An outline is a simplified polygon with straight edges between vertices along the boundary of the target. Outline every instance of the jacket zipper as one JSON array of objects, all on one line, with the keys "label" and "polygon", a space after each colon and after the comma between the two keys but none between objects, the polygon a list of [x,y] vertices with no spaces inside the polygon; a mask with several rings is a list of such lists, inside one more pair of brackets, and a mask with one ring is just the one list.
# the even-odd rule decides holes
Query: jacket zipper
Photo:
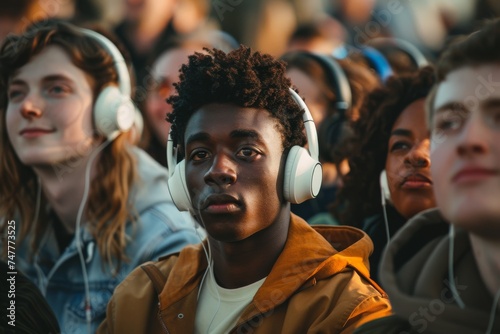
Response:
[{"label": "jacket zipper", "polygon": [[161,314],[160,303],[158,303],[158,314],[157,312],[158,318],[165,333],[169,334],[169,332],[167,328],[165,323],[164,322]]}]

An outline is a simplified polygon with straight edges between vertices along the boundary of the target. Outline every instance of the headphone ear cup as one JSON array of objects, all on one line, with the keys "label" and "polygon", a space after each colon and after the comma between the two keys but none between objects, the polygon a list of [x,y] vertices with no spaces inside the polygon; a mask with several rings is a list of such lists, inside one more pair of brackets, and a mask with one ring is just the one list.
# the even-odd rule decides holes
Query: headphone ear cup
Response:
[{"label": "headphone ear cup", "polygon": [[168,189],[172,199],[179,211],[189,211],[192,207],[190,198],[189,193],[187,187],[185,173],[185,160],[182,160],[180,163],[176,164],[173,174],[169,177],[168,184]]},{"label": "headphone ear cup", "polygon": [[320,162],[312,158],[309,153],[305,148],[298,146],[293,146],[289,152],[286,160],[284,174],[284,196],[286,200],[294,204],[298,204],[317,196],[321,187],[322,177],[322,168]]},{"label": "headphone ear cup", "polygon": [[135,117],[135,108],[130,98],[121,93],[118,87],[112,86],[108,86],[102,90],[96,99],[94,106],[94,120],[96,128],[99,134],[110,137],[117,132],[121,132],[129,130],[134,123]]}]

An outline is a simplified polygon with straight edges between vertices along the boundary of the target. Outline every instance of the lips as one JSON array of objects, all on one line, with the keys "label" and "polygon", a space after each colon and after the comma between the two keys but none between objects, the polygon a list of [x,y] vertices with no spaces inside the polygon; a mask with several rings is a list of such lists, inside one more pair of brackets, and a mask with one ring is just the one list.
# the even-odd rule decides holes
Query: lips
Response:
[{"label": "lips", "polygon": [[407,189],[408,189],[432,188],[432,183],[431,179],[424,175],[419,173],[413,173],[404,177],[402,184],[402,188]]},{"label": "lips", "polygon": [[477,167],[467,167],[460,170],[452,176],[452,182],[460,184],[476,182],[481,181],[500,174],[498,170],[481,167]]},{"label": "lips", "polygon": [[242,204],[237,198],[227,194],[214,194],[207,197],[204,202],[202,206],[202,210],[208,213],[220,214],[225,213],[229,213],[233,212],[240,211]]},{"label": "lips", "polygon": [[39,128],[26,128],[22,130],[19,133],[21,136],[29,138],[32,138],[44,135],[50,133],[54,132],[55,131],[51,129]]}]

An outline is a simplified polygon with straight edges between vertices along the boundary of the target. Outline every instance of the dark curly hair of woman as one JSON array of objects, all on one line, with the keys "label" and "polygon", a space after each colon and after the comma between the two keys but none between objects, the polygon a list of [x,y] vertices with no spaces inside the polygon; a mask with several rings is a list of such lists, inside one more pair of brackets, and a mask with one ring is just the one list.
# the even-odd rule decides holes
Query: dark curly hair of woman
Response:
[{"label": "dark curly hair of woman", "polygon": [[306,142],[302,118],[303,112],[292,98],[288,90],[291,85],[290,81],[285,75],[285,63],[275,59],[271,56],[257,52],[253,53],[250,48],[242,46],[228,53],[215,49],[205,49],[209,54],[196,53],[189,57],[189,62],[181,67],[180,82],[174,84],[178,94],[172,96],[166,101],[173,105],[173,112],[167,115],[167,120],[172,123],[171,134],[175,144],[183,144],[186,126],[192,114],[204,105],[215,103],[233,104],[239,107],[261,109],[267,110],[273,118],[277,120],[277,125],[283,139],[283,146],[286,151],[294,145],[304,146]]},{"label": "dark curly hair of woman", "polygon": [[391,77],[387,82],[386,86],[375,90],[368,96],[362,108],[359,120],[352,124],[354,134],[346,144],[350,152],[348,157],[350,172],[344,176],[344,186],[338,194],[336,203],[332,207],[332,213],[342,224],[361,227],[364,219],[372,215],[382,212],[379,176],[385,165],[388,152],[388,144],[392,127],[397,119],[406,107],[416,100],[427,97],[435,82],[433,67],[426,67],[415,73]]}]

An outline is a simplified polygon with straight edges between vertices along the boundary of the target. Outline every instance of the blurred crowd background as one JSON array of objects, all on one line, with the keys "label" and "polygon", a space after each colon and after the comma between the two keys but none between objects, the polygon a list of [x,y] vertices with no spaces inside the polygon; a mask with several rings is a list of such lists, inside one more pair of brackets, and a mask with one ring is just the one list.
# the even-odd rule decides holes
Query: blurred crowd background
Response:
[{"label": "blurred crowd background", "polygon": [[0,5],[0,42],[10,33],[20,33],[29,23],[55,17],[66,19],[80,25],[98,24],[103,27],[128,36],[127,48],[133,46],[132,54],[145,55],[162,34],[187,34],[198,30],[219,29],[231,34],[238,42],[279,57],[290,47],[289,43],[293,35],[302,28],[312,25],[320,28],[322,35],[330,44],[321,46],[334,48],[343,43],[358,46],[380,36],[393,36],[409,41],[433,60],[452,36],[473,31],[481,21],[500,15],[500,2],[493,0],[280,0],[111,0],[104,1],[91,0],[1,0]]}]

